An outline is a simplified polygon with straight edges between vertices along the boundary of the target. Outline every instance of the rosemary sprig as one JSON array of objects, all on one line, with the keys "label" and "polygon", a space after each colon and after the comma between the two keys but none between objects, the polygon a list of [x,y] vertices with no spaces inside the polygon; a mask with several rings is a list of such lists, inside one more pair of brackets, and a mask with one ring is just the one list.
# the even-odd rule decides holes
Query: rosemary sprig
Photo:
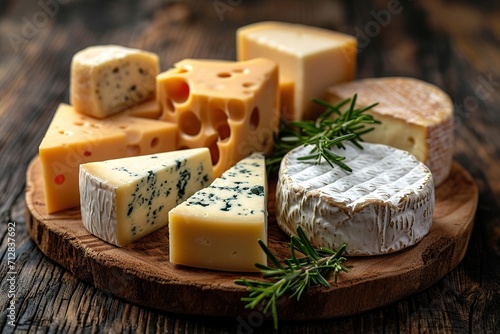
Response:
[{"label": "rosemary sprig", "polygon": [[[331,147],[345,148],[342,142],[349,141],[358,147],[362,148],[360,142],[363,142],[363,135],[373,130],[373,128],[364,128],[368,124],[378,124],[382,123],[370,115],[364,113],[375,106],[379,103],[374,103],[366,107],[359,108],[355,108],[357,93],[352,98],[348,98],[334,105],[319,99],[313,99],[313,102],[326,108],[324,112],[315,120],[292,121],[287,124],[282,122],[280,130],[278,135],[275,139],[275,143],[273,151],[266,161],[267,168],[270,174],[278,172],[282,158],[292,149],[301,145],[309,145],[313,146],[309,155],[305,156],[300,159],[305,161],[312,160],[318,165],[324,159],[333,167],[336,165],[350,172],[353,170],[343,162],[344,157],[331,152]],[[342,112],[341,109],[348,104],[349,104],[346,110]]]},{"label": "rosemary sprig", "polygon": [[[291,258],[280,261],[276,257],[270,250],[265,243],[259,240],[259,244],[266,254],[273,267],[262,264],[256,264],[265,278],[274,280],[274,282],[268,281],[249,280],[244,278],[235,281],[236,284],[247,286],[250,292],[249,297],[243,297],[241,300],[248,303],[244,307],[252,309],[261,304],[264,306],[264,312],[271,310],[273,318],[274,328],[277,329],[278,325],[278,320],[277,303],[279,298],[286,294],[290,294],[290,298],[296,298],[297,301],[310,286],[322,286],[328,288],[330,284],[327,279],[329,275],[333,272],[335,284],[337,281],[338,273],[342,271],[348,272],[349,270],[342,263],[347,260],[342,255],[347,244],[343,244],[337,251],[327,248],[322,247],[318,249],[313,248],[307,237],[299,225],[297,229],[297,236],[292,235],[289,244],[291,252]],[[296,253],[301,253],[305,257],[298,257]]]}]

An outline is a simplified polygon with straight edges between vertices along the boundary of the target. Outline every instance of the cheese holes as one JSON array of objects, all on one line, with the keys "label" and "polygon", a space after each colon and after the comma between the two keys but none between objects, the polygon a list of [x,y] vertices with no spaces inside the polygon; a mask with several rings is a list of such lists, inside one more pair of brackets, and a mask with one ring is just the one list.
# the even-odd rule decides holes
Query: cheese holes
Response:
[{"label": "cheese holes", "polygon": [[216,75],[220,78],[230,78],[232,76],[231,73],[227,72],[221,72]]},{"label": "cheese holes", "polygon": [[241,85],[245,88],[250,88],[254,86],[255,86],[255,84],[251,82],[246,82]]},{"label": "cheese holes", "polygon": [[165,105],[167,110],[174,113],[175,109],[174,105],[171,99],[170,98],[166,98]]},{"label": "cheese holes", "polygon": [[209,138],[205,145],[205,147],[207,147],[209,149],[211,157],[212,165],[216,165],[218,162],[220,158],[220,154],[218,145],[217,144],[218,138],[216,137],[213,137]]},{"label": "cheese holes", "polygon": [[250,121],[249,125],[251,130],[255,130],[258,128],[260,117],[259,110],[257,107],[253,107],[255,108],[253,109],[250,117]]},{"label": "cheese holes", "polygon": [[190,93],[190,87],[184,79],[177,77],[172,77],[165,80],[164,84],[164,88],[167,95],[167,108],[168,106],[168,100],[170,100],[176,103],[182,103],[186,101],[189,97]]},{"label": "cheese holes", "polygon": [[159,142],[159,138],[155,137],[151,140],[150,147],[153,148],[154,148],[158,146]]},{"label": "cheese holes", "polygon": [[67,130],[61,130],[60,129],[59,134],[67,135],[69,136],[74,134],[73,131]]},{"label": "cheese holes", "polygon": [[201,128],[201,122],[198,118],[194,113],[190,111],[186,111],[181,114],[179,118],[179,127],[182,132],[190,136],[194,136],[198,134],[200,132]]},{"label": "cheese holes", "polygon": [[127,145],[126,150],[127,157],[128,156],[136,156],[140,155],[140,150],[141,152],[139,145]]},{"label": "cheese holes", "polygon": [[219,140],[223,141],[229,138],[231,134],[231,130],[227,121],[228,117],[225,111],[219,108],[216,108],[211,111],[209,115],[210,117],[210,121],[212,128],[216,130],[219,136]]},{"label": "cheese holes", "polygon": [[412,148],[415,146],[415,139],[413,137],[409,137],[408,139],[408,143],[410,144]]},{"label": "cheese holes", "polygon": [[136,143],[140,141],[142,135],[141,134],[138,130],[132,129],[128,128],[130,129],[125,130],[126,138],[127,136],[127,141],[130,143]]},{"label": "cheese holes", "polygon": [[238,74],[242,73],[246,73],[245,74],[249,72],[249,70],[248,69],[240,68],[236,68],[231,71],[234,73],[238,73]]},{"label": "cheese holes", "polygon": [[73,122],[73,124],[77,126],[88,127],[95,128],[99,128],[99,126],[91,122],[83,121],[82,121]]},{"label": "cheese holes", "polygon": [[243,102],[239,100],[233,99],[232,99],[228,102],[227,107],[229,114],[230,119],[234,121],[240,121],[244,119],[245,115],[245,106]]}]

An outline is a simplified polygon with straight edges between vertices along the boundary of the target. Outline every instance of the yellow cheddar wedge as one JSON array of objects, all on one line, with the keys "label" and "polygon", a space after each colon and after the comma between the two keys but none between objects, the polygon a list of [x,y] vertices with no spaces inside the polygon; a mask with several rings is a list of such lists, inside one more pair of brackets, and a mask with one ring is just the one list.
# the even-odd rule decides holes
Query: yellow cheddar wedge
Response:
[{"label": "yellow cheddar wedge", "polygon": [[80,164],[90,162],[176,150],[177,126],[170,123],[128,116],[124,114],[117,115],[100,120],[78,113],[70,105],[60,104],[39,147],[39,155],[42,163],[46,204],[47,212],[51,213],[79,206],[80,202],[78,186],[78,172]]}]

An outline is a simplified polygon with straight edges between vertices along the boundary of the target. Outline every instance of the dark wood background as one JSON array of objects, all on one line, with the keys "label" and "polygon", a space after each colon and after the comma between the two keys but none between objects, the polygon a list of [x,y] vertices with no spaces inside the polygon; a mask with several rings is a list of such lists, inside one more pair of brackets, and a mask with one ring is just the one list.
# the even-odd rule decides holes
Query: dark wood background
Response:
[{"label": "dark wood background", "polygon": [[[477,181],[480,196],[474,231],[465,258],[457,268],[430,289],[391,305],[349,318],[303,322],[282,322],[279,329],[286,333],[430,332],[461,333],[500,332],[500,8],[499,1],[392,0],[388,1],[275,1],[253,0],[166,1],[156,0],[133,1],[33,0],[2,0],[0,5],[0,234],[3,240],[0,249],[1,261],[0,326],[5,333],[40,332],[104,332],[108,333],[135,332],[230,333],[272,332],[272,325],[257,318],[198,318],[159,312],[122,301],[81,281],[43,255],[26,232],[24,192],[26,167],[34,156],[57,105],[68,100],[69,66],[74,53],[89,45],[114,43],[151,50],[160,54],[162,71],[186,57],[235,59],[235,28],[259,20],[279,20],[325,27],[358,36],[360,49],[358,56],[358,77],[389,76],[412,76],[438,85],[452,97],[455,105],[455,160],[467,169]],[[8,241],[9,223],[15,223],[15,280],[16,314],[15,327],[8,324],[9,291]]]}]

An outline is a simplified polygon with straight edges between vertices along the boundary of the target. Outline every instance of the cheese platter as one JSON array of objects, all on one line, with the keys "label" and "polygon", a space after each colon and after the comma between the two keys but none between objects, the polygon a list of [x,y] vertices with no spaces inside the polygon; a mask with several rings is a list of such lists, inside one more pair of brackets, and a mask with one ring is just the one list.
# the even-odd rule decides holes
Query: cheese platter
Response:
[{"label": "cheese platter", "polygon": [[468,172],[453,160],[453,105],[448,95],[438,87],[413,78],[396,77],[355,80],[356,41],[353,37],[330,30],[278,22],[261,22],[237,29],[238,61],[186,58],[160,73],[159,58],[152,52],[113,45],[92,46],[76,53],[71,64],[70,104],[60,103],[27,173],[26,205],[29,233],[42,252],[81,279],[124,300],[164,311],[195,315],[239,317],[259,312],[266,318],[294,320],[319,319],[351,315],[395,302],[431,286],[457,266],[464,256],[472,230],[478,197],[477,187]]},{"label": "cheese platter", "polygon": [[[237,285],[233,282],[243,276],[258,278],[258,274],[236,273],[199,269],[176,265],[169,262],[168,228],[164,228],[122,248],[111,245],[90,234],[82,224],[79,208],[48,214],[45,205],[40,159],[36,156],[27,171],[27,228],[33,240],[44,254],[68,270],[80,279],[121,299],[144,306],[168,312],[205,316],[243,317],[254,311],[245,309],[241,298],[247,295],[245,287]],[[300,302],[284,299],[280,302],[279,315],[282,320],[306,320],[348,316],[386,305],[412,295],[433,285],[457,266],[464,257],[473,226],[478,194],[476,184],[467,171],[454,162],[449,178],[436,189],[436,205],[432,226],[428,234],[416,245],[395,253],[377,256],[353,257],[348,259],[349,273],[341,273],[337,283],[333,283],[329,289],[315,287],[302,297]],[[277,226],[274,209],[275,181],[269,180],[269,246],[279,257],[289,256],[288,237]]]}]

